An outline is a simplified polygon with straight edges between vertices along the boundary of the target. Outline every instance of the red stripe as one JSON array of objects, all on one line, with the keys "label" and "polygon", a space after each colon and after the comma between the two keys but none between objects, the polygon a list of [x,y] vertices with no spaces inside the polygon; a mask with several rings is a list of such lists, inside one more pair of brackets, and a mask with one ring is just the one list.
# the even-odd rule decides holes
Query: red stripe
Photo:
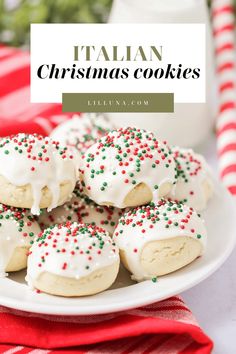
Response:
[{"label": "red stripe", "polygon": [[212,16],[214,17],[223,13],[227,12],[234,13],[234,7],[229,5],[228,6],[224,6],[213,10],[212,12]]},{"label": "red stripe", "polygon": [[181,304],[185,305],[183,300],[181,300],[178,296],[174,296],[170,298],[171,299],[164,300],[156,304],[155,303],[155,307],[151,306],[139,307],[140,310],[147,310],[156,311],[154,310],[158,311],[162,306],[171,306],[171,303],[174,301],[179,302]]},{"label": "red stripe", "polygon": [[227,43],[217,48],[216,49],[215,51],[217,55],[227,50],[234,50],[234,45],[231,43]]},{"label": "red stripe", "polygon": [[[4,353],[9,350],[14,349],[19,345],[4,345],[0,344],[0,353]],[[30,352],[36,348],[34,348],[24,347],[23,345],[23,348],[20,349],[15,352],[16,354],[20,353],[18,354],[25,354]],[[21,345],[18,346],[21,347]]]},{"label": "red stripe", "polygon": [[18,354],[18,353],[21,354],[26,354],[30,353],[37,348],[33,348],[25,347],[20,350],[15,353]]},{"label": "red stripe", "polygon": [[6,50],[10,49],[9,54],[12,56],[18,56],[24,54],[22,53],[26,54],[28,53],[28,54],[30,53],[24,50],[19,49],[15,47],[0,47],[0,49],[8,49]]},{"label": "red stripe", "polygon": [[223,133],[226,131],[231,130],[236,130],[236,122],[233,122],[225,124],[222,128],[221,128],[217,131],[217,135],[218,137]]},{"label": "red stripe", "polygon": [[181,310],[189,312],[192,312],[189,309],[184,306],[178,305],[171,305],[167,306],[164,306],[156,309],[150,308],[138,308],[145,312],[156,312],[158,315],[158,312],[163,312],[173,310],[173,311],[176,310]]},{"label": "red stripe", "polygon": [[7,75],[2,78],[1,77],[0,86],[0,95],[1,99],[4,96],[24,87],[29,85],[30,83],[30,72],[29,67],[18,68],[20,69],[14,71],[14,74]]},{"label": "red stripe", "polygon": [[219,86],[219,91],[222,92],[228,89],[234,89],[234,82],[232,81],[228,81],[223,83]]},{"label": "red stripe", "polygon": [[0,62],[2,61],[6,61],[5,60],[10,58],[14,56],[16,54],[15,50],[14,52],[12,51],[13,52],[9,52],[3,55],[0,55]]},{"label": "red stripe", "polygon": [[230,24],[226,25],[214,30],[213,33],[214,36],[217,36],[222,33],[228,31],[234,31],[234,24]]},{"label": "red stripe", "polygon": [[[179,302],[184,303],[184,301],[177,296],[172,296],[171,299],[172,302],[173,300],[176,301],[181,301]],[[164,300],[167,302],[170,300],[168,299],[169,300]]]},{"label": "red stripe", "polygon": [[174,338],[175,335],[165,334],[161,334],[163,335],[156,336],[156,338],[155,343],[154,343],[151,345],[147,346],[147,347],[143,352],[142,354],[148,354],[154,351],[154,349],[157,354],[159,352],[158,348],[164,344],[171,339]]},{"label": "red stripe", "polygon": [[[29,107],[25,113],[13,115],[9,117],[0,116],[0,119],[6,120],[6,124],[12,124],[13,121],[19,121],[19,117],[22,118],[22,116],[27,114],[27,122],[25,119],[24,123],[30,122],[29,124],[36,118],[40,116],[46,118],[50,120],[52,115],[59,115],[63,114],[62,111],[61,104],[52,104],[49,106],[43,107],[43,103],[41,109],[40,113],[36,112],[32,113],[30,109],[30,105]],[[69,116],[73,115],[70,113],[63,113]],[[34,104],[32,102],[32,108]],[[53,125],[56,126],[55,122]],[[2,125],[1,128],[2,130]]]},{"label": "red stripe", "polygon": [[231,151],[236,151],[236,143],[232,143],[228,144],[221,149],[218,153],[219,156],[221,156],[225,153]]},{"label": "red stripe", "polygon": [[225,103],[220,105],[220,113],[221,113],[227,110],[231,109],[235,109],[236,105],[235,102],[231,101],[229,101]]},{"label": "red stripe", "polygon": [[235,65],[234,62],[225,62],[225,63],[218,66],[217,69],[217,73],[220,73],[226,70],[234,69]]},{"label": "red stripe", "polygon": [[232,186],[227,187],[230,193],[234,195],[236,195],[236,185]]},{"label": "red stripe", "polygon": [[[17,49],[19,48],[12,47],[0,46],[0,50],[6,50],[6,53],[9,53],[6,55],[13,55],[21,53],[21,50]],[[0,53],[0,58],[2,58],[2,53]]]},{"label": "red stripe", "polygon": [[122,354],[128,354],[132,352],[137,348],[140,346],[138,345],[142,345],[146,342],[150,340],[153,336],[147,335],[145,336],[140,336],[140,338],[137,342],[137,340],[132,340],[132,343],[130,340],[130,345],[126,350],[122,351],[119,352]]},{"label": "red stripe", "polygon": [[[180,302],[180,303],[184,304],[184,301],[180,298],[177,296],[172,296],[170,299],[164,300],[157,303],[155,307],[150,306],[150,307],[147,308],[152,308],[154,310],[160,308],[160,306],[165,305],[169,305],[171,302],[176,301]],[[139,309],[147,309],[146,305],[145,307],[139,307]]]},{"label": "red stripe", "polygon": [[226,167],[222,170],[220,175],[221,177],[222,178],[228,174],[236,172],[236,163],[232,164]]},{"label": "red stripe", "polygon": [[200,348],[199,343],[193,342],[192,343],[178,353],[179,354],[191,354],[195,353],[208,354],[212,352],[211,348],[208,347],[203,349],[204,348]]},{"label": "red stripe", "polygon": [[[76,347],[77,348],[70,348],[66,350],[58,349],[59,350],[54,349],[50,350],[49,354],[76,354],[74,353],[79,354],[86,354],[87,352],[87,350],[84,350],[80,348]],[[97,349],[93,347],[92,346],[91,352],[94,348],[95,351]]]},{"label": "red stripe", "polygon": [[13,348],[16,346],[8,345],[0,344],[0,352],[3,353],[8,350]]}]

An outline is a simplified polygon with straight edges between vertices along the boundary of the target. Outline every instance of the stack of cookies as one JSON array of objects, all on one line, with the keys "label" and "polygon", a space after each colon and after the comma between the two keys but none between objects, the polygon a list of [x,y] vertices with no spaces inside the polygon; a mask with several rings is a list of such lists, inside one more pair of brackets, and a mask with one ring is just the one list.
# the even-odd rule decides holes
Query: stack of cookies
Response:
[{"label": "stack of cookies", "polygon": [[50,294],[64,296],[81,296],[94,294],[109,288],[116,278],[119,270],[120,260],[136,281],[149,280],[174,271],[188,264],[204,253],[206,245],[207,233],[204,222],[198,212],[206,208],[208,201],[213,194],[213,186],[210,171],[203,157],[190,150],[169,147],[166,141],[161,141],[151,133],[137,128],[124,128],[114,129],[101,114],[77,116],[56,128],[51,137],[21,134],[1,139],[0,144],[0,243],[0,275],[20,270],[28,266],[26,279],[29,286]]}]

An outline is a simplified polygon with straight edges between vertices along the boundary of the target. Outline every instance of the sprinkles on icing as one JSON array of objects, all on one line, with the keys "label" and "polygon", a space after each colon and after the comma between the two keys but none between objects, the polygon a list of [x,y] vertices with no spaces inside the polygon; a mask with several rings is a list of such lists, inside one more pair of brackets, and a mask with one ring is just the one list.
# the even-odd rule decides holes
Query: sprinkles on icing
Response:
[{"label": "sprinkles on icing", "polygon": [[[183,203],[171,201],[171,200],[162,199],[155,203],[151,203],[148,205],[132,209],[122,215],[119,221],[119,230],[114,233],[115,236],[117,236],[124,233],[126,225],[130,225],[134,228],[134,232],[140,232],[144,235],[150,229],[156,228],[158,231],[158,225],[161,224],[163,228],[175,230],[176,229],[186,230],[188,233],[188,226],[191,222],[192,216],[196,217],[196,214],[200,219],[200,216],[191,208],[186,207]],[[190,228],[191,235],[199,239],[201,238],[196,229]],[[135,248],[134,251],[138,252]]]},{"label": "sprinkles on icing", "polygon": [[39,221],[40,225],[43,229],[49,226],[50,224],[53,225],[60,223],[65,223],[68,221],[76,221],[79,223],[88,223],[94,226],[99,226],[105,228],[107,231],[112,233],[118,221],[118,219],[122,214],[121,210],[113,207],[103,206],[98,205],[95,203],[84,194],[81,184],[77,184],[77,185],[73,193],[72,199],[63,205],[55,209],[48,213],[46,211],[42,211],[42,213],[39,217]]},{"label": "sprinkles on icing", "polygon": [[[3,153],[7,155],[11,153],[8,147],[9,145],[13,145],[15,152],[20,155],[27,155],[27,159],[31,162],[31,166],[30,170],[35,171],[40,167],[39,163],[44,162],[49,164],[51,154],[49,153],[50,146],[54,146],[54,151],[58,153],[58,156],[62,159],[73,159],[73,155],[69,152],[67,147],[60,147],[59,142],[51,140],[51,142],[49,139],[37,134],[30,135],[20,133],[22,134],[13,135],[9,137],[2,138],[0,142],[0,153]],[[37,152],[33,150],[36,146]]]},{"label": "sprinkles on icing", "polygon": [[173,153],[173,157],[176,163],[177,178],[181,179],[182,180],[186,183],[190,182],[189,181],[189,177],[198,176],[201,172],[203,168],[202,163],[194,154],[191,150],[185,150],[181,149],[181,150],[177,149],[173,149],[172,151]]},{"label": "sprinkles on icing", "polygon": [[99,139],[106,134],[113,128],[111,124],[102,116],[98,114],[85,114],[80,116],[75,114],[71,119],[60,125],[53,131],[51,135],[52,137],[62,141],[66,145],[69,147],[75,148],[83,155],[89,147],[95,143],[97,139]]},{"label": "sprinkles on icing", "polygon": [[[177,181],[176,186],[169,195],[170,198],[175,200],[181,201],[193,207],[197,210],[203,210],[206,206],[207,202],[209,198],[213,192],[213,188],[208,166],[207,165],[205,160],[202,156],[195,153],[189,149],[185,149],[174,147],[172,150],[173,155],[176,165],[177,177]],[[207,188],[209,188],[209,195],[206,195],[206,191],[204,189],[204,183],[207,184]]]},{"label": "sprinkles on icing", "polygon": [[[9,262],[11,271],[19,270],[18,266],[18,262],[21,262],[19,266],[24,267],[24,260],[26,265],[27,258],[26,253],[26,249],[30,247],[35,237],[40,233],[40,229],[35,217],[29,214],[29,210],[6,206],[7,205],[0,204],[0,277],[6,277],[6,271],[10,271],[8,268]],[[24,248],[25,257],[23,254],[20,259],[13,259],[15,252],[17,248]]]},{"label": "sprinkles on icing", "polygon": [[91,147],[83,157],[83,167],[80,171],[83,179],[83,184],[86,188],[89,196],[98,203],[106,201],[113,202],[116,207],[123,207],[122,203],[124,199],[114,202],[114,198],[119,197],[112,192],[118,188],[117,192],[121,195],[126,194],[136,186],[143,182],[147,184],[151,190],[158,194],[158,190],[163,183],[168,182],[175,183],[175,165],[169,149],[166,142],[161,142],[156,139],[152,133],[136,128],[121,128],[111,132],[104,137]]},{"label": "sprinkles on icing", "polygon": [[30,251],[28,273],[27,279],[30,281],[30,277],[35,279],[42,271],[47,271],[53,274],[71,277],[78,279],[83,276],[85,276],[97,269],[104,266],[109,265],[119,260],[119,255],[118,250],[114,242],[108,235],[104,229],[96,226],[68,222],[65,224],[57,225],[44,230],[35,241]]},{"label": "sprinkles on icing", "polygon": [[0,140],[0,174],[4,177],[11,183],[16,186],[23,186],[29,184],[31,185],[34,202],[31,211],[34,215],[39,213],[39,206],[41,199],[41,192],[44,187],[48,187],[52,195],[52,201],[49,209],[54,208],[57,204],[60,194],[60,184],[65,181],[71,183],[72,191],[76,182],[76,166],[73,160],[74,157],[67,147],[61,147],[59,143],[49,138],[45,138],[40,135],[17,134]]},{"label": "sprinkles on icing", "polygon": [[184,204],[165,199],[161,199],[156,203],[151,203],[148,205],[134,208],[129,210],[122,215],[116,228],[114,234],[114,239],[119,249],[124,251],[126,255],[126,260],[130,270],[133,274],[135,279],[139,281],[150,278],[141,265],[141,258],[143,249],[149,242],[180,237],[190,237],[200,242],[202,246],[200,251],[203,253],[205,249],[206,245],[207,232],[203,221],[196,211]]},{"label": "sprinkles on icing", "polygon": [[0,231],[1,233],[1,229],[4,219],[13,221],[17,226],[17,230],[24,238],[29,237],[33,239],[36,235],[31,231],[27,232],[24,229],[25,226],[30,227],[32,226],[32,223],[36,221],[36,217],[30,214],[29,215],[29,210],[21,208],[10,207],[0,203]]}]

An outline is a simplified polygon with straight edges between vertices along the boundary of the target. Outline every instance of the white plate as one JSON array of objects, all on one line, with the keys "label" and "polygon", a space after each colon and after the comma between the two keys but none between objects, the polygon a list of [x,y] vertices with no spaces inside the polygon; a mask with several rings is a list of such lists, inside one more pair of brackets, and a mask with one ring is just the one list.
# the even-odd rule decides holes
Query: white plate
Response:
[{"label": "white plate", "polygon": [[130,309],[152,303],[172,296],[192,287],[205,279],[218,269],[231,253],[235,244],[236,234],[236,211],[233,198],[228,193],[218,182],[216,188],[217,193],[210,202],[207,210],[202,213],[206,221],[206,225],[208,230],[208,242],[207,249],[204,255],[191,264],[176,272],[159,278],[157,284],[151,281],[147,281],[137,284],[132,282],[128,273],[123,269],[121,269],[118,279],[112,288],[100,294],[81,298],[74,298],[70,299],[42,294],[38,294],[27,287],[24,280],[25,272],[16,273],[5,279],[0,279],[0,304],[13,308],[37,313],[71,315],[81,315],[100,314]]}]

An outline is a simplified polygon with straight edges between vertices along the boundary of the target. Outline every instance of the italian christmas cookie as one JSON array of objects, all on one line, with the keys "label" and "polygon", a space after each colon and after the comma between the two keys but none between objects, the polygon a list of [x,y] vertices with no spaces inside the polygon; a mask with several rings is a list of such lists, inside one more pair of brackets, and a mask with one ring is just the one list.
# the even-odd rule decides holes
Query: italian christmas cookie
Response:
[{"label": "italian christmas cookie", "polygon": [[90,295],[98,293],[105,290],[110,287],[115,280],[119,269],[119,252],[117,246],[104,229],[90,225],[81,224],[68,222],[67,224],[54,226],[47,229],[35,240],[30,250],[28,262],[27,281],[29,286],[50,294],[68,297]]},{"label": "italian christmas cookie", "polygon": [[120,250],[121,259],[126,268],[131,272],[135,280],[140,281],[153,278],[170,273],[188,264],[194,260],[204,252],[206,246],[207,232],[203,221],[197,213],[191,208],[183,204],[161,199],[157,204],[151,203],[146,206],[138,207],[123,214],[114,233],[114,239]]},{"label": "italian christmas cookie", "polygon": [[40,228],[34,217],[30,215],[28,210],[24,209],[20,209],[0,204],[0,276],[5,276],[8,272],[12,272],[21,270],[26,268],[27,262],[27,257],[28,251],[31,245],[32,240],[41,232]]},{"label": "italian christmas cookie", "polygon": [[134,128],[120,128],[109,133],[89,148],[83,157],[81,172],[81,178],[85,193],[98,204],[103,205],[111,205],[120,208],[131,207],[141,205],[157,199],[169,193],[175,180],[175,164],[170,151],[166,143],[157,140],[151,132],[147,132],[143,130]]},{"label": "italian christmas cookie", "polygon": [[40,208],[47,208],[50,210],[64,203],[71,194],[75,187],[77,178],[77,165],[74,160],[74,156],[69,152],[67,147],[62,148],[58,143],[49,138],[45,138],[39,135],[33,135],[20,134],[9,137],[0,139],[0,202],[11,206],[23,208],[31,208],[32,214],[39,214]]},{"label": "italian christmas cookie", "polygon": [[184,202],[198,211],[205,209],[209,200],[213,194],[213,185],[210,170],[203,156],[195,153],[190,149],[182,149],[178,147],[174,147],[172,150],[174,159],[175,159],[177,170],[177,182],[175,186],[169,195],[170,198],[175,200]]},{"label": "italian christmas cookie", "polygon": [[102,227],[111,235],[112,235],[120,217],[122,214],[121,210],[117,208],[97,205],[83,193],[83,188],[79,185],[77,185],[73,193],[72,199],[61,206],[54,209],[50,212],[43,210],[38,218],[41,228],[44,229],[52,225],[64,223],[68,221],[89,224],[96,226]]},{"label": "italian christmas cookie", "polygon": [[105,135],[109,131],[114,129],[114,126],[110,123],[108,119],[101,114],[93,114],[89,114],[75,115],[69,120],[59,125],[55,128],[51,134],[51,137],[56,140],[60,141],[63,145],[68,146],[71,148],[74,148],[82,154],[84,154],[87,149],[98,139]]}]

